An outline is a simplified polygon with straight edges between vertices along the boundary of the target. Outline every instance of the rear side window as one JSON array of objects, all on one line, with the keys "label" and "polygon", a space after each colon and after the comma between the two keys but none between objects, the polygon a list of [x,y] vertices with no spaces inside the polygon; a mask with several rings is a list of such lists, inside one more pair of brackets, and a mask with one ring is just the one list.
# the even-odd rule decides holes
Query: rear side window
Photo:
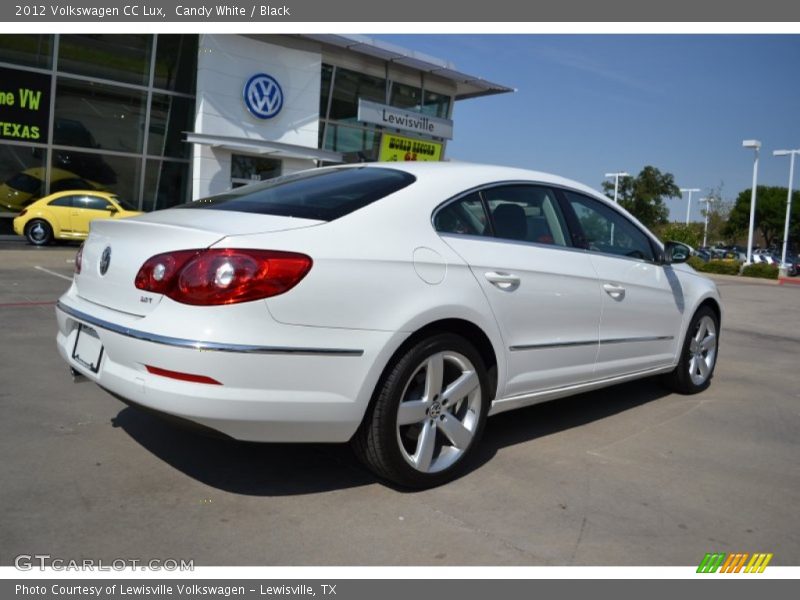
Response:
[{"label": "rear side window", "polygon": [[72,207],[73,203],[73,196],[64,196],[53,200],[48,203],[48,206],[68,207]]},{"label": "rear side window", "polygon": [[495,236],[499,238],[562,246],[567,246],[566,224],[553,191],[546,187],[530,185],[510,185],[486,189],[483,193],[493,221]]},{"label": "rear side window", "polygon": [[279,177],[262,183],[241,187],[227,193],[184,204],[180,208],[223,210],[331,221],[351,213],[406,187],[417,179],[412,175],[396,169],[357,167],[306,171],[296,174]]}]

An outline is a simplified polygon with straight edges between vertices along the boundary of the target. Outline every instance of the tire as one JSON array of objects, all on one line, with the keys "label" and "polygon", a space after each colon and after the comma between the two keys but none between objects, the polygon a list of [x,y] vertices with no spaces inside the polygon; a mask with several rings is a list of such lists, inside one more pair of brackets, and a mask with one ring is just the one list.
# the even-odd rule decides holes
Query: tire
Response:
[{"label": "tire", "polygon": [[691,321],[686,335],[678,364],[674,371],[664,376],[663,383],[670,389],[682,394],[695,394],[708,388],[713,377],[718,355],[719,331],[719,319],[714,311],[707,306],[703,306],[696,312]]},{"label": "tire", "polygon": [[404,487],[419,489],[438,486],[455,478],[462,473],[474,452],[483,431],[490,403],[488,377],[482,358],[473,346],[462,337],[447,333],[440,333],[419,341],[400,354],[387,368],[374,393],[373,400],[362,424],[352,440],[353,448],[360,459],[378,476]]},{"label": "tire", "polygon": [[35,219],[26,225],[25,230],[25,236],[30,244],[38,246],[44,246],[50,244],[53,240],[53,232],[52,228],[47,221],[40,219]]}]

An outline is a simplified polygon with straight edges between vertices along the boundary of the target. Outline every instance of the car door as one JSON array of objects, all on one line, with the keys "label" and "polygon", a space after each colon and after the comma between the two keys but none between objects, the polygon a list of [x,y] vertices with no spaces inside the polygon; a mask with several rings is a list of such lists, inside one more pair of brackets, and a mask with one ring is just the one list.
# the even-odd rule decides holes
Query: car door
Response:
[{"label": "car door", "polygon": [[113,214],[112,210],[113,205],[105,198],[88,194],[75,197],[73,202],[72,225],[74,233],[77,237],[87,237],[89,230],[89,224],[94,220],[100,218],[110,218]]},{"label": "car door", "polygon": [[498,397],[511,397],[582,382],[591,379],[597,351],[601,297],[598,282],[588,255],[571,248],[568,229],[554,192],[545,186],[515,184],[491,187],[471,193],[446,205],[435,214],[434,223],[446,243],[466,261],[488,300],[504,340],[508,373],[505,388],[498,389]]},{"label": "car door", "polygon": [[47,205],[52,218],[56,221],[54,230],[59,231],[61,236],[70,237],[72,234],[71,216],[73,204],[73,195],[66,195],[51,200]]},{"label": "car door", "polygon": [[599,333],[600,341],[595,374],[598,379],[656,368],[671,364],[675,358],[684,310],[684,298],[680,283],[670,267],[658,263],[655,245],[646,233],[624,214],[598,199],[576,192],[564,190],[567,203],[565,210],[572,210],[580,231],[575,236],[586,249],[597,272],[602,291],[602,310]]}]

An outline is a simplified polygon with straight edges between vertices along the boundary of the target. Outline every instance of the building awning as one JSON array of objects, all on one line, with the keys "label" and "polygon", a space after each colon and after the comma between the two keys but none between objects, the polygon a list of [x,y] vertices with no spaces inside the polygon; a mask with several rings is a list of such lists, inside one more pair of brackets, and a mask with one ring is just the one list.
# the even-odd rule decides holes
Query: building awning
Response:
[{"label": "building awning", "polygon": [[226,149],[231,151],[252,154],[268,155],[272,157],[301,159],[323,161],[333,163],[342,163],[346,161],[341,153],[292,144],[247,138],[190,132],[183,132],[186,136],[186,142],[199,144]]},{"label": "building awning", "polygon": [[488,81],[482,78],[458,71],[453,63],[363,35],[317,34],[303,34],[299,37],[347,50],[396,64],[401,65],[454,82],[456,86],[455,99],[459,100],[504,93],[515,92],[516,89]]}]

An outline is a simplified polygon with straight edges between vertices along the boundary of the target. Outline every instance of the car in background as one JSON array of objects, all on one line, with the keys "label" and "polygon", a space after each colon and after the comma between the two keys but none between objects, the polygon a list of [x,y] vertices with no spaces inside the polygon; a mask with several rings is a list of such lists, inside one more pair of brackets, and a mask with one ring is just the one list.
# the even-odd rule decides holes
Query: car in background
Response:
[{"label": "car in background", "polygon": [[30,243],[39,246],[47,245],[54,240],[83,240],[88,236],[90,223],[98,219],[118,219],[143,214],[111,193],[92,190],[70,190],[55,193],[32,203],[13,220],[14,232],[25,237]]},{"label": "car in background", "polygon": [[695,256],[705,262],[709,262],[712,258],[712,253],[708,249],[704,248],[699,248],[693,252],[693,256]]},{"label": "car in background", "polygon": [[136,218],[97,221],[77,255],[73,283],[56,305],[58,350],[68,366],[126,403],[249,442],[351,442],[356,453],[378,476],[409,488],[433,487],[456,477],[470,463],[488,415],[656,374],[672,389],[687,394],[705,391],[713,378],[721,319],[720,297],[714,283],[685,264],[691,249],[671,241],[664,244],[622,208],[587,186],[545,173],[472,164],[408,162],[341,166],[298,172]]},{"label": "car in background", "polygon": [[781,261],[767,251],[762,249],[763,250],[757,250],[752,253],[752,257],[751,259],[753,263],[758,263],[772,265],[778,265]]},{"label": "car in background", "polygon": [[[6,211],[17,213],[41,197],[44,192],[45,167],[34,167],[16,173],[0,185],[0,211]],[[82,190],[104,190],[103,185],[92,180],[88,180],[70,171],[58,168],[53,168],[50,175],[51,179],[50,185],[51,193],[77,189]]]}]

